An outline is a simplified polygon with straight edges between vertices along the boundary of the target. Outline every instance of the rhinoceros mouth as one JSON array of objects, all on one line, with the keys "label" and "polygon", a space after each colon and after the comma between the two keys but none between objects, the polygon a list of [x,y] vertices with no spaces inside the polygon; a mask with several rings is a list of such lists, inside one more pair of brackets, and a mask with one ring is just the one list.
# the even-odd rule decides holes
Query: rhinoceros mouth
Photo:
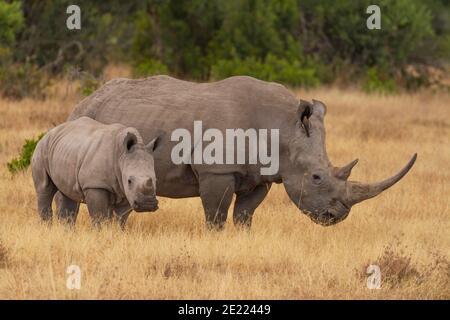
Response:
[{"label": "rhinoceros mouth", "polygon": [[132,207],[133,207],[133,210],[137,212],[152,212],[156,211],[159,207],[158,206],[158,201],[155,197],[154,199],[150,199],[143,201],[135,202]]},{"label": "rhinoceros mouth", "polygon": [[315,217],[311,217],[314,222],[323,226],[330,226],[338,222],[338,220],[335,215],[331,212],[330,211],[326,211],[321,214]]},{"label": "rhinoceros mouth", "polygon": [[311,218],[314,222],[323,226],[330,226],[335,224],[345,219],[348,215],[350,211],[350,207],[344,203],[340,201],[338,201],[336,207],[335,207],[328,209],[321,213],[316,216],[310,216]]},{"label": "rhinoceros mouth", "polygon": [[149,206],[145,205],[147,206],[139,206],[133,207],[134,211],[139,212],[153,212],[159,209],[158,205],[153,205]]}]

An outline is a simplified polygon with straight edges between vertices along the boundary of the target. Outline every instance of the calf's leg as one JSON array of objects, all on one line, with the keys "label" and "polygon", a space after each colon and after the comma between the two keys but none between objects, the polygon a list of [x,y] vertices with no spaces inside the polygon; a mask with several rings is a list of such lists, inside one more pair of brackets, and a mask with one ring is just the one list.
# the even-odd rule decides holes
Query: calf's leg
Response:
[{"label": "calf's leg", "polygon": [[106,221],[110,221],[112,212],[111,207],[111,197],[110,193],[106,190],[102,189],[87,189],[85,193],[86,202],[91,219],[92,223],[95,227],[100,227],[102,223]]},{"label": "calf's leg", "polygon": [[57,189],[53,182],[45,170],[40,170],[34,165],[32,173],[34,184],[37,195],[37,201],[38,211],[41,218],[44,222],[51,222],[52,218],[52,201]]},{"label": "calf's leg", "polygon": [[127,203],[121,205],[117,205],[114,209],[115,216],[118,223],[122,230],[125,230],[125,225],[130,214],[132,210],[130,206],[127,201]]},{"label": "calf's leg", "polygon": [[233,216],[233,221],[236,226],[241,227],[250,228],[252,221],[252,217],[255,210],[261,203],[264,199],[270,190],[271,184],[266,184],[255,187],[256,188],[249,192],[236,192],[236,200],[234,205]]},{"label": "calf's leg", "polygon": [[207,229],[222,230],[226,221],[229,206],[230,206],[235,188],[235,179],[234,175],[227,175],[207,174],[199,177],[199,191],[205,213]]}]

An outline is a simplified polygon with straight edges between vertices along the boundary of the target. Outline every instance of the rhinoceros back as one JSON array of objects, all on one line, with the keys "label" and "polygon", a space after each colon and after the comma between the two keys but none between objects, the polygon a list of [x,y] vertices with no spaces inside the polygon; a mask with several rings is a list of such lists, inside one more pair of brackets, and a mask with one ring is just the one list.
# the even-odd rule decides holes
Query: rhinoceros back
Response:
[{"label": "rhinoceros back", "polygon": [[277,119],[284,120],[296,111],[298,101],[283,85],[261,81],[247,76],[232,77],[221,81],[209,83],[197,83],[180,80],[167,76],[154,76],[144,79],[130,79],[120,78],[109,81],[90,96],[80,102],[69,117],[69,121],[85,115],[106,124],[118,122],[128,126],[134,126],[143,134],[144,140],[149,140],[154,132],[150,127],[168,130],[182,127],[188,128],[192,125],[194,120],[202,120],[208,127],[223,128],[266,128],[277,122]]}]

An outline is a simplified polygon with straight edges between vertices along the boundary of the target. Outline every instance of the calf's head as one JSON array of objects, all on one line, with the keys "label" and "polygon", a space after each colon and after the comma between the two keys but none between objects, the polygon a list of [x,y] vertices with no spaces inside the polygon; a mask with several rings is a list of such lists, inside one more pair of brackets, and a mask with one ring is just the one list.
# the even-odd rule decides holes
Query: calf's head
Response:
[{"label": "calf's head", "polygon": [[375,183],[362,183],[347,180],[350,175],[352,169],[356,164],[358,160],[354,160],[344,167],[339,168],[331,165],[326,152],[325,143],[324,117],[326,113],[326,105],[313,99],[313,103],[301,101],[298,108],[297,120],[293,134],[290,138],[284,167],[281,173],[284,186],[290,198],[296,205],[300,209],[316,223],[326,226],[335,224],[345,219],[348,215],[352,206],[362,201],[376,196],[399,181],[412,167],[416,159],[416,153],[411,159],[406,166],[395,175],[385,180]]},{"label": "calf's head", "polygon": [[120,144],[121,150],[121,154],[119,162],[124,193],[131,207],[138,212],[143,212],[154,211],[158,209],[158,202],[156,196],[156,179],[154,165],[153,152],[157,145],[158,137],[154,139],[146,145],[143,144],[142,139],[138,132],[134,130],[127,129],[122,135]]}]

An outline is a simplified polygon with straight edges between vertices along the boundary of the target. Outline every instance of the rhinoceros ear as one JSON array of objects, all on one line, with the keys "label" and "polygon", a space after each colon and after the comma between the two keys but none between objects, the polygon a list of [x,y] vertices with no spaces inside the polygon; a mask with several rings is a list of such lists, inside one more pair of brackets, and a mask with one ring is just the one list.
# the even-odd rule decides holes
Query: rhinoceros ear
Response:
[{"label": "rhinoceros ear", "polygon": [[126,136],[125,136],[123,144],[125,149],[127,152],[131,152],[133,146],[137,144],[138,139],[137,139],[136,135],[130,132],[127,132]]},{"label": "rhinoceros ear", "polygon": [[327,109],[324,103],[320,101],[313,99],[312,98],[313,106],[313,113],[317,114],[318,115],[323,118],[326,115]]},{"label": "rhinoceros ear", "polygon": [[309,101],[300,100],[297,113],[298,113],[298,117],[301,125],[305,131],[307,136],[309,137],[310,135],[310,125],[309,118],[311,117],[312,113],[312,105]]},{"label": "rhinoceros ear", "polygon": [[163,136],[165,135],[165,132],[160,132],[155,138],[148,143],[145,147],[148,152],[153,153],[158,146],[159,146]]}]

